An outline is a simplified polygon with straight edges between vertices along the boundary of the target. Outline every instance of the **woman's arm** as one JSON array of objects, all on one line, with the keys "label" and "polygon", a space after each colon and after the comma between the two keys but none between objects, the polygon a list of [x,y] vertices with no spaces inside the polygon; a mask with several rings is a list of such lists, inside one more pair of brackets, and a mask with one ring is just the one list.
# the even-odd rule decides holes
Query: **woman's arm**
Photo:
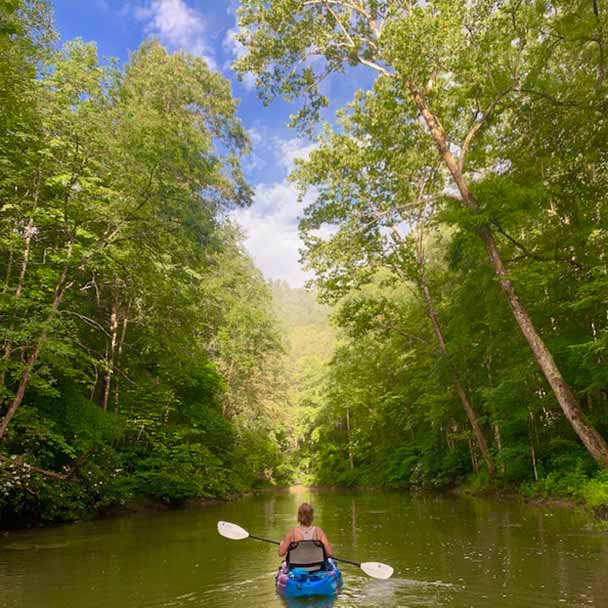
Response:
[{"label": "woman's arm", "polygon": [[284,537],[278,549],[278,553],[280,557],[285,556],[292,541],[292,530],[289,530]]},{"label": "woman's arm", "polygon": [[323,544],[324,545],[327,557],[331,557],[333,554],[333,549],[326,536],[322,529],[318,528],[319,538],[319,539]]}]

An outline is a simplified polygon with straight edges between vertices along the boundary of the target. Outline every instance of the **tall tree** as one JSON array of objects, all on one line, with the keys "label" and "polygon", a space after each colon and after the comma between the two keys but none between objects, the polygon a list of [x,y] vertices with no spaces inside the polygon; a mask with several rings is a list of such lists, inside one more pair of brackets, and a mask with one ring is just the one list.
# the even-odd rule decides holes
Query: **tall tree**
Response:
[{"label": "tall tree", "polygon": [[78,518],[134,496],[147,496],[171,502],[202,496],[219,496],[273,481],[286,482],[290,470],[280,465],[280,451],[286,447],[281,423],[281,347],[270,304],[270,289],[243,249],[240,235],[230,224],[224,211],[251,202],[251,192],[241,173],[240,158],[249,147],[228,82],[199,59],[184,53],[170,54],[156,42],[145,42],[124,67],[99,64],[95,45],[76,40],[54,50],[49,4],[40,0],[10,0],[0,6],[0,430],[0,520],[14,524]]},{"label": "tall tree", "polygon": [[[318,149],[312,152],[308,161],[300,165],[294,176],[304,190],[311,189],[317,194],[315,201],[305,209],[305,216],[301,224],[306,245],[306,257],[316,271],[318,284],[322,287],[324,296],[335,300],[358,283],[374,276],[376,267],[388,266],[406,283],[416,286],[423,302],[437,342],[437,352],[448,361],[451,368],[451,381],[466,414],[477,444],[491,477],[495,472],[495,465],[476,410],[462,383],[461,374],[448,354],[449,350],[427,277],[427,262],[425,252],[425,230],[433,216],[435,206],[442,195],[443,181],[427,150],[418,144],[420,134],[413,117],[407,116],[407,108],[391,102],[386,95],[369,94],[353,104],[348,114],[344,114],[339,126],[340,132],[330,135],[329,128]],[[325,240],[317,236],[319,229],[327,225],[337,228],[337,232]]]},{"label": "tall tree", "polygon": [[[46,348],[70,339],[58,318],[68,297],[85,284],[125,238],[159,252],[164,265],[179,265],[179,273],[187,273],[196,245],[173,249],[175,225],[191,226],[198,239],[205,240],[204,226],[212,224],[218,207],[248,203],[249,195],[235,157],[247,142],[235,115],[235,106],[226,81],[208,69],[203,61],[181,54],[170,55],[157,43],[146,44],[134,55],[124,75],[98,67],[95,47],[77,42],[69,44],[43,79],[44,97],[40,102],[45,145],[30,176],[35,192],[39,182],[41,200],[36,205],[24,236],[23,270],[31,253],[32,244],[50,263],[22,273],[10,296],[13,301],[24,298],[19,310],[22,327],[13,327],[5,342],[5,360],[15,386],[0,426],[0,439],[4,436],[37,369],[39,360]],[[114,333],[114,354],[110,345],[107,368],[111,373],[116,349],[117,323],[109,331]],[[14,351],[19,352],[19,359],[9,362]],[[209,218],[203,223],[196,221],[203,216]]]}]

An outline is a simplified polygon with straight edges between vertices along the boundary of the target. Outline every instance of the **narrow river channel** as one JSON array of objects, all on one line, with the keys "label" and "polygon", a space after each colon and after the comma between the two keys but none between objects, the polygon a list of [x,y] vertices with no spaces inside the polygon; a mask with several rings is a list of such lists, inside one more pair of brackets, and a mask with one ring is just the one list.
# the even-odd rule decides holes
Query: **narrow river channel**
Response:
[{"label": "narrow river channel", "polygon": [[298,503],[308,499],[316,508],[316,522],[325,529],[338,556],[363,561],[382,561],[395,567],[395,576],[387,582],[367,578],[357,567],[343,566],[345,588],[335,601],[290,603],[288,607],[329,608],[365,607],[530,608],[608,606],[608,533],[594,529],[583,515],[561,508],[529,507],[514,501],[432,497],[412,497],[402,494],[307,492],[296,494],[275,494],[243,499],[233,503],[192,510],[139,514],[48,529],[14,533],[0,539],[0,608],[158,608],[162,607],[249,608],[286,607],[274,590],[274,573],[279,563],[275,546],[252,540],[229,541],[216,534],[216,522],[220,519],[236,522],[257,535],[278,539],[293,522]]}]

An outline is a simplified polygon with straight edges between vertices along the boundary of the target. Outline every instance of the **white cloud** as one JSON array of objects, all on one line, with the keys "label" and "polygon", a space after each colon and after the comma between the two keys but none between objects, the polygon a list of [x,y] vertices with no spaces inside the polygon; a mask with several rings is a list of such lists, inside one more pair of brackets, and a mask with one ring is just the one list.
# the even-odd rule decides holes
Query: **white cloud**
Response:
[{"label": "white cloud", "polygon": [[153,0],[145,5],[140,5],[133,10],[135,18],[145,24],[145,31],[149,34],[154,36],[171,49],[179,49],[201,57],[206,60],[210,68],[216,70],[217,66],[210,49],[205,39],[206,24],[202,15],[188,6],[184,0]]},{"label": "white cloud", "polygon": [[234,59],[238,59],[242,57],[246,54],[246,50],[243,44],[237,38],[241,30],[238,26],[236,26],[227,30],[223,40],[223,46]]},{"label": "white cloud", "polygon": [[256,151],[264,148],[265,136],[261,130],[255,127],[251,127],[247,129],[247,133],[252,144],[252,152],[244,159],[243,164],[244,168],[248,171],[262,171],[267,165],[267,159]]},{"label": "white cloud", "polygon": [[276,139],[277,149],[277,159],[280,165],[289,173],[294,169],[296,160],[306,160],[312,151],[317,147],[316,144],[308,142],[302,138],[297,137],[287,140]]},{"label": "white cloud", "polygon": [[286,223],[290,222],[295,224],[301,214],[304,206],[298,202],[298,191],[294,185],[284,181],[270,185],[260,184],[256,187],[255,192],[253,208],[255,208],[257,214],[263,217],[275,217]]},{"label": "white cloud", "polygon": [[303,245],[299,235],[297,221],[304,206],[298,203],[298,193],[294,186],[285,182],[279,182],[270,185],[261,184],[256,188],[253,205],[249,208],[236,210],[232,215],[232,219],[242,227],[246,234],[245,246],[256,264],[267,278],[287,280],[292,286],[302,286],[312,275],[303,270],[299,262],[300,255],[298,251]]},{"label": "white cloud", "polygon": [[[244,229],[246,235],[245,246],[256,264],[267,278],[287,280],[292,286],[302,286],[306,280],[312,278],[312,274],[303,270],[299,262],[300,255],[299,251],[303,246],[298,231],[298,220],[303,213],[304,207],[312,201],[315,192],[310,192],[301,203],[298,199],[298,191],[295,185],[285,179],[269,184],[260,183],[256,187],[252,207],[235,210],[230,217]],[[251,127],[248,132],[255,147],[269,152],[275,163],[288,174],[294,167],[295,159],[306,159],[316,146],[303,138],[281,139],[277,137],[267,138],[264,128]],[[326,236],[322,230],[319,236]]]},{"label": "white cloud", "polygon": [[247,129],[247,133],[253,145],[257,145],[261,144],[264,139],[264,136],[260,129],[254,126]]},{"label": "white cloud", "polygon": [[[238,26],[236,26],[227,30],[223,40],[222,45],[229,58],[229,59],[224,66],[224,69],[228,70],[234,61],[243,57],[247,52],[245,47],[237,38],[242,29]],[[255,89],[256,83],[256,76],[252,73],[248,72],[243,75],[242,82],[246,89],[251,90]]]}]

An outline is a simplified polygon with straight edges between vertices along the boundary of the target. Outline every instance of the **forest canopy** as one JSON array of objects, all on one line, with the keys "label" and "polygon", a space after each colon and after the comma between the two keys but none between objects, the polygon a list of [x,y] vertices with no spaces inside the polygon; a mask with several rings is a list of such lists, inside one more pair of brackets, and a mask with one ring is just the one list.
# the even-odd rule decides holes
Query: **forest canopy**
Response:
[{"label": "forest canopy", "polygon": [[[95,43],[57,40],[48,0],[9,0],[0,7],[0,516],[6,526],[77,519],[144,497],[176,505],[190,499],[229,497],[260,486],[293,483],[424,489],[516,489],[526,494],[570,496],[605,510],[608,498],[608,6],[589,0],[313,0],[241,0],[238,12],[236,71],[255,85],[264,104],[283,97],[294,108],[293,125],[310,138],[310,154],[296,162],[290,178],[301,194],[302,261],[311,273],[311,291],[265,280],[245,251],[240,229],[229,220],[231,211],[249,206],[255,196],[242,170],[251,146],[228,80],[199,57],[147,40],[124,62],[100,61]],[[326,95],[345,81],[366,83],[335,116]]]}]

